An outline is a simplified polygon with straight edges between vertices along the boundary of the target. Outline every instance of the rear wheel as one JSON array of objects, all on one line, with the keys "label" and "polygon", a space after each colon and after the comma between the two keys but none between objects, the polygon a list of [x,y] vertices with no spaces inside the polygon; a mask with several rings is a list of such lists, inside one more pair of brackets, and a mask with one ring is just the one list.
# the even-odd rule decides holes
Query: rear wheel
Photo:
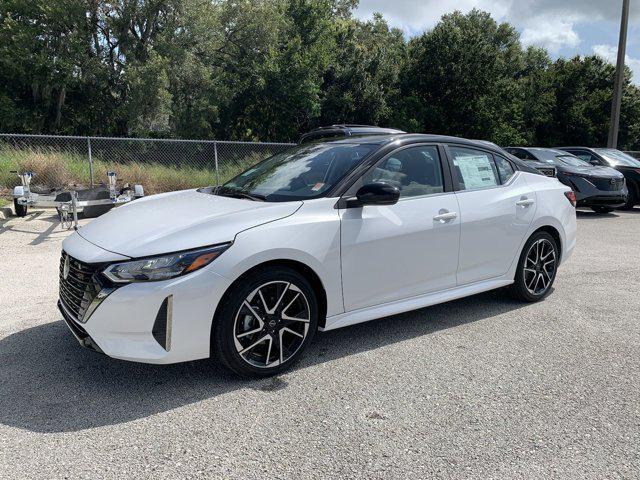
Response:
[{"label": "rear wheel", "polygon": [[594,207],[591,207],[594,212],[599,213],[609,213],[614,211],[614,208],[610,207],[596,206],[592,206]]},{"label": "rear wheel", "polygon": [[14,198],[14,209],[16,216],[21,217],[25,217],[27,213],[28,207],[27,205],[23,205],[19,204],[17,199]]},{"label": "rear wheel", "polygon": [[519,261],[511,291],[512,295],[517,299],[528,302],[536,302],[546,297],[549,293],[555,279],[559,257],[559,248],[555,239],[547,232],[541,231],[533,234],[525,244]]},{"label": "rear wheel", "polygon": [[234,289],[226,295],[216,316],[212,332],[212,349],[214,354],[226,367],[243,376],[265,377],[276,374],[290,367],[300,356],[315,334],[318,320],[318,309],[315,294],[308,281],[296,271],[285,267],[277,267],[254,272],[233,287]]}]

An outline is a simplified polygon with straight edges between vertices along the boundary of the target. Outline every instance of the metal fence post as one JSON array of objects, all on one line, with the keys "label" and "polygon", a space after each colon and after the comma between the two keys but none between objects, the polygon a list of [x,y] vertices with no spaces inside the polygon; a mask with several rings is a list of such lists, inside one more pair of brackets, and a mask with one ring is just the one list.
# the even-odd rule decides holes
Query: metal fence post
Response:
[{"label": "metal fence post", "polygon": [[220,185],[219,169],[218,162],[218,158],[217,141],[214,140],[214,158],[215,162],[216,178],[216,186]]},{"label": "metal fence post", "polygon": [[94,184],[93,163],[92,159],[91,138],[87,136],[88,155],[89,163],[90,183],[90,187],[93,188]]}]

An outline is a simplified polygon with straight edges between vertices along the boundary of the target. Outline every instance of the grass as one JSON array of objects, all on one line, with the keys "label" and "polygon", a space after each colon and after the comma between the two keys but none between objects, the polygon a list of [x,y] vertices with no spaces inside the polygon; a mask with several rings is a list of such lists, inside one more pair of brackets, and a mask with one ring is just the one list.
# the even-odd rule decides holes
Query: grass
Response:
[{"label": "grass", "polygon": [[[10,189],[21,183],[18,177],[12,170],[34,172],[32,186],[74,188],[88,187],[90,183],[90,173],[87,157],[83,155],[51,149],[33,148],[15,148],[3,145],[0,149],[0,189]],[[106,171],[115,171],[121,181],[132,184],[142,184],[146,194],[152,194],[217,184],[216,170],[182,165],[165,165],[157,163],[143,163],[134,161],[120,162],[94,158],[93,164],[94,172],[94,180],[96,184],[106,181]],[[261,160],[263,156],[253,153],[220,165],[220,182],[224,182]]]}]

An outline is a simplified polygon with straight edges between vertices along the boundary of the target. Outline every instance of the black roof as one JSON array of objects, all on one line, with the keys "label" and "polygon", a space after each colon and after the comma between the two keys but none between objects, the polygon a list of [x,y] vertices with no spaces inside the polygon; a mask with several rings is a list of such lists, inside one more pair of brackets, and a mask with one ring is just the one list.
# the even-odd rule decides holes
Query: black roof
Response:
[{"label": "black roof", "polygon": [[599,147],[594,147],[576,146],[563,146],[561,147],[552,147],[555,149],[561,149],[559,150],[566,149],[572,149],[577,148],[581,149],[594,150],[592,149],[597,148]]},{"label": "black roof", "polygon": [[393,134],[362,136],[355,138],[346,137],[324,140],[325,143],[343,143],[347,144],[357,142],[357,143],[380,144],[380,145],[400,140],[404,143],[426,142],[435,143],[452,143],[472,147],[476,147],[502,154],[508,153],[494,143],[482,140],[474,140],[451,136],[432,134],[404,133]]},{"label": "black roof", "polygon": [[306,141],[312,141],[316,139],[328,138],[340,136],[347,137],[358,135],[358,136],[367,135],[383,135],[404,133],[402,130],[391,128],[380,127],[368,125],[344,124],[337,124],[335,125],[320,127],[312,130],[304,134],[300,137],[299,143],[302,143]]}]

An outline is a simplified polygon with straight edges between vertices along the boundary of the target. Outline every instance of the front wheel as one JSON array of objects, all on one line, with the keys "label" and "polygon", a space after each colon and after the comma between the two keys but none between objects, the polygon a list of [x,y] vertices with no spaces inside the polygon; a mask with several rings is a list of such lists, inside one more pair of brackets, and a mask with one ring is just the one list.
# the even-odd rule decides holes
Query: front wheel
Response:
[{"label": "front wheel", "polygon": [[639,187],[637,187],[630,183],[629,190],[627,199],[626,204],[619,208],[629,210],[634,208],[634,206],[640,202],[639,195],[637,191]]},{"label": "front wheel", "polygon": [[559,259],[559,248],[555,239],[548,232],[540,231],[532,235],[524,246],[517,268],[514,281],[511,287],[511,293],[517,299],[528,302],[535,302],[543,299],[549,294],[555,278]]},{"label": "front wheel", "polygon": [[226,367],[243,376],[265,377],[276,374],[290,367],[301,355],[315,334],[318,322],[318,308],[315,293],[308,281],[297,271],[282,266],[253,272],[236,284],[223,300],[214,320],[212,332],[212,352]]}]

